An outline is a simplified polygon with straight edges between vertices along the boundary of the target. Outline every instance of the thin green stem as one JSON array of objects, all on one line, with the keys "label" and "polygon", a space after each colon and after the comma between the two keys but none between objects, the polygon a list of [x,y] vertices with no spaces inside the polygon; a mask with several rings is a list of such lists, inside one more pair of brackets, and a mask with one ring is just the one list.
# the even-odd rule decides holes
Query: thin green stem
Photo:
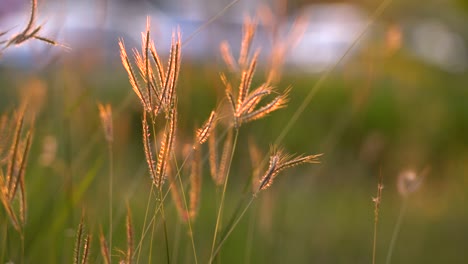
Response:
[{"label": "thin green stem", "polygon": [[151,195],[153,192],[154,185],[152,184],[151,183],[151,188],[148,197],[144,220],[141,237],[138,245],[137,248],[138,253],[137,254],[137,262],[135,263],[139,263],[141,252],[142,247],[141,246],[143,242],[146,232],[145,232],[149,210],[151,202]]},{"label": "thin green stem", "polygon": [[343,60],[351,51],[358,43],[359,41],[365,34],[375,22],[378,17],[379,17],[392,1],[393,0],[383,0],[372,15],[362,31],[358,35],[355,40],[347,49],[344,53],[335,63],[330,65],[320,77],[319,79],[307,95],[288,122],[282,130],[275,142],[275,145],[279,145],[292,128],[306,108],[310,103],[314,96],[322,86],[325,81]]},{"label": "thin green stem", "polygon": [[378,218],[376,218],[374,222],[374,227],[373,244],[372,260],[372,264],[375,264],[376,262],[376,252],[377,236],[377,230],[378,222]]},{"label": "thin green stem", "polygon": [[255,198],[253,195],[244,209],[241,213],[236,219],[230,227],[226,233],[227,234],[223,237],[214,251],[209,261],[209,263],[213,263],[212,262],[219,252],[221,248],[227,239],[238,224],[245,214],[250,207],[253,202]]},{"label": "thin green stem", "polygon": [[[152,256],[153,242],[155,230],[156,222],[156,216],[159,210],[160,207],[161,209],[161,206],[160,206],[156,208],[152,219],[150,223],[152,229],[151,234],[150,243],[149,254],[148,263],[151,264],[152,262]],[[152,191],[151,194],[154,194]]]},{"label": "thin green stem", "polygon": [[113,177],[114,179],[113,170],[113,151],[112,142],[108,141],[109,171],[109,239],[109,246],[110,250],[112,250],[112,246],[113,222]]},{"label": "thin green stem", "polygon": [[247,236],[245,247],[245,258],[244,262],[245,264],[249,264],[251,261],[251,257],[253,245],[256,219],[256,212],[255,207],[251,213],[250,212],[249,218],[249,222]]},{"label": "thin green stem", "polygon": [[394,249],[397,238],[399,234],[404,215],[405,215],[407,207],[408,201],[409,200],[405,197],[403,200],[398,217],[393,232],[389,248],[386,259],[386,264],[390,264]]},{"label": "thin green stem", "polygon": [[164,236],[166,249],[167,263],[169,264],[171,263],[170,258],[170,252],[169,248],[168,235],[166,219],[165,214],[163,199],[162,190],[162,185],[159,191],[159,193],[161,204],[161,213],[163,224]]},{"label": "thin green stem", "polygon": [[223,186],[223,191],[221,195],[221,199],[219,209],[218,207],[218,212],[217,216],[212,245],[210,257],[210,263],[211,263],[213,259],[213,255],[217,237],[218,231],[220,227],[220,223],[222,218],[222,212],[223,212],[225,196],[227,188],[227,185],[230,173],[230,170],[237,143],[237,141],[239,133],[239,129],[235,128],[235,134],[229,163],[228,164],[225,179]]},{"label": "thin green stem", "polygon": [[[187,221],[189,229],[189,234],[191,241],[193,253],[195,261],[195,264],[197,264],[198,260],[195,245],[191,220],[191,218],[188,213],[189,209],[185,193],[184,185],[182,182],[180,175],[180,171],[182,170],[182,165],[180,168],[177,166],[177,162],[175,156],[175,152],[174,154],[174,158],[176,165],[176,167],[178,172],[176,176],[180,186],[183,200],[186,212],[187,212]],[[193,147],[192,149],[185,160],[187,160],[193,152]]]}]

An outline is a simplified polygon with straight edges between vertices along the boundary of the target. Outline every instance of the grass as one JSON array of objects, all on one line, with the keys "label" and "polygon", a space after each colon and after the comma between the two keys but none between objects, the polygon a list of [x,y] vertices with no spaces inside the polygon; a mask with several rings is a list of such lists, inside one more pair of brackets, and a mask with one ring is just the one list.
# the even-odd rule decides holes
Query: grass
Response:
[{"label": "grass", "polygon": [[[175,31],[168,63],[164,64],[151,40],[150,21],[142,39],[142,49],[133,57],[121,42],[121,53],[128,80],[119,75],[114,83],[122,94],[107,94],[99,80],[90,79],[85,89],[80,89],[80,71],[52,69],[48,76],[37,76],[51,86],[44,95],[47,104],[39,104],[41,97],[30,98],[27,108],[18,108],[17,114],[4,108],[6,123],[1,123],[0,170],[2,205],[0,216],[0,261],[62,263],[166,262],[171,263],[332,263],[367,262],[380,263],[385,252],[387,262],[435,263],[450,255],[453,262],[464,258],[453,249],[460,249],[467,238],[450,234],[460,234],[467,217],[462,208],[467,182],[463,181],[467,154],[463,147],[463,117],[465,92],[455,89],[449,93],[440,91],[434,71],[420,66],[411,66],[424,78],[432,72],[433,84],[424,87],[425,95],[405,93],[403,87],[411,85],[397,73],[399,65],[413,65],[410,61],[400,62],[405,56],[389,59],[385,71],[376,66],[367,78],[349,78],[334,72],[335,64],[317,78],[296,73],[279,76],[280,65],[264,68],[257,67],[257,53],[250,45],[256,26],[256,20],[247,20],[239,58],[234,58],[227,43],[223,43],[223,57],[226,65],[215,69],[186,69],[182,59],[184,43],[179,33]],[[397,185],[396,175],[406,167],[423,168],[431,164],[431,173],[419,172],[425,178],[420,190],[412,194],[412,178]],[[371,196],[375,189],[376,172],[385,178],[384,200],[380,181],[373,218]],[[390,1],[385,1],[376,10],[370,25],[378,18]],[[34,42],[31,23],[21,35]],[[393,71],[397,85],[388,84],[386,74]],[[448,78],[444,84],[458,85],[465,81]],[[427,253],[423,243],[429,245],[436,256]],[[426,110],[434,114],[429,119],[421,118]],[[29,82],[30,94],[39,87]],[[7,41],[4,45],[13,49],[15,42]],[[214,85],[221,89],[197,89]],[[321,165],[303,165],[321,160]],[[446,245],[437,245],[442,236]],[[57,89],[64,84],[68,92]],[[375,88],[366,91],[365,84]],[[444,134],[452,131],[452,139]],[[403,209],[397,210],[403,200]]]}]

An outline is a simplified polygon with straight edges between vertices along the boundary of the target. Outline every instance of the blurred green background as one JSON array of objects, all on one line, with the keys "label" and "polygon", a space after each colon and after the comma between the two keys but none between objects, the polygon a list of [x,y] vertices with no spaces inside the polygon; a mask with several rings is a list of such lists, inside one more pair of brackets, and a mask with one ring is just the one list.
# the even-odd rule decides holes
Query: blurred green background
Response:
[{"label": "blurred green background", "polygon": [[[415,7],[400,1],[391,6],[371,29],[374,33],[360,42],[357,49],[322,80],[327,71],[310,71],[304,66],[287,66],[277,87],[280,91],[291,85],[293,89],[288,107],[241,128],[228,189],[224,223],[228,222],[240,200],[251,194],[243,189],[253,172],[247,145],[255,142],[265,155],[309,94],[314,93],[312,99],[280,144],[290,153],[324,153],[320,163],[298,167],[281,174],[270,189],[260,193],[223,248],[219,259],[222,263],[371,263],[374,220],[374,205],[371,198],[376,195],[379,174],[383,176],[384,189],[379,215],[377,245],[377,263],[384,263],[404,197],[397,191],[397,177],[407,169],[420,173],[426,170],[421,187],[406,198],[407,205],[392,257],[392,263],[464,263],[468,257],[465,247],[468,243],[468,213],[466,206],[468,183],[468,76],[466,67],[446,68],[417,56],[409,41],[414,35],[405,31],[405,19],[426,9],[421,3]],[[25,235],[25,258],[28,263],[69,263],[72,259],[76,229],[84,207],[87,230],[93,234],[91,263],[101,263],[98,234],[100,226],[108,233],[108,157],[97,106],[99,102],[109,103],[113,106],[115,136],[114,149],[114,261],[123,255],[118,249],[125,250],[125,224],[126,202],[131,206],[136,239],[140,239],[151,181],[147,171],[141,136],[141,107],[131,88],[123,68],[113,60],[108,62],[91,53],[80,56],[71,56],[58,63],[35,69],[24,68],[3,63],[0,69],[0,111],[9,114],[26,98],[32,99],[29,108],[36,112],[34,141],[26,176],[29,209]],[[184,59],[178,85],[180,127],[177,137],[181,145],[192,137],[194,128],[201,124],[225,95],[218,73],[226,71],[216,50],[215,55],[206,61]],[[200,263],[208,261],[216,217],[216,208],[220,193],[210,179],[208,165],[205,161],[201,205],[199,215],[193,225],[195,242]],[[187,227],[178,217],[174,207],[168,200],[167,213],[170,246],[173,263],[194,263]],[[460,1],[443,9],[453,8],[458,17],[440,18],[459,38],[466,48],[466,3]],[[1,233],[9,229],[7,247],[3,249],[2,261],[18,263],[18,242],[11,227],[2,227]],[[153,263],[165,262],[162,229],[159,225],[154,236]],[[432,1],[424,16],[431,19],[441,1]],[[266,66],[261,65],[253,84],[264,82]],[[142,262],[147,262],[150,237],[143,241]],[[366,0],[362,5],[372,12],[378,4]],[[458,54],[461,61],[458,65],[466,63],[468,54]],[[3,224],[5,214],[0,210]]]}]

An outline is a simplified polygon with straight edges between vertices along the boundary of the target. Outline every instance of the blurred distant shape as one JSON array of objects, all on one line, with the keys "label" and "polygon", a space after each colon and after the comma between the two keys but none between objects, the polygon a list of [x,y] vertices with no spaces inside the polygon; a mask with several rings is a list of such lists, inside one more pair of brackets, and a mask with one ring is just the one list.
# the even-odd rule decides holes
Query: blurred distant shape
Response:
[{"label": "blurred distant shape", "polygon": [[461,35],[453,31],[441,21],[430,19],[423,19],[425,20],[415,21],[409,25],[409,39],[408,46],[414,55],[431,64],[439,67],[447,71],[454,72],[466,72],[468,64],[468,54],[466,46],[466,42]]},{"label": "blurred distant shape", "polygon": [[[358,36],[363,32],[368,21],[368,17],[363,10],[354,5],[348,4],[317,4],[311,5],[299,11],[304,13],[309,18],[308,27],[299,43],[290,53],[286,62],[293,66],[297,66],[298,69],[302,69],[313,72],[321,72],[330,65],[335,64],[346,52],[353,44]],[[352,53],[345,57],[347,60]]]},{"label": "blurred distant shape", "polygon": [[[122,37],[128,49],[140,47],[141,33],[145,28],[147,15],[151,17],[152,34],[157,48],[163,54],[169,51],[171,35],[178,26],[181,30],[183,39],[183,59],[203,63],[210,62],[219,57],[219,44],[225,39],[235,47],[239,46],[242,30],[242,22],[246,15],[254,15],[260,4],[256,1],[240,1],[225,13],[208,25],[203,25],[218,12],[228,5],[230,1],[151,1],[39,1],[37,25],[44,25],[41,34],[63,45],[55,47],[34,39],[21,45],[9,48],[2,54],[0,65],[29,70],[36,70],[70,61],[77,65],[114,66],[119,64],[118,40]],[[298,10],[293,11],[289,18],[279,20],[279,39],[286,34],[298,16],[307,16],[307,27],[298,43],[290,49],[285,61],[289,69],[300,70],[312,73],[319,73],[337,62],[353,44],[369,23],[370,14],[358,5],[345,3],[322,3],[308,5]],[[467,70],[468,53],[466,37],[452,29],[444,21],[426,18],[415,18],[410,21],[399,21],[396,17],[393,22],[400,27],[393,27],[386,39],[395,48],[407,50],[412,55],[426,63],[450,72],[461,73]],[[23,29],[28,20],[30,9],[27,4],[19,5],[17,1],[3,0],[0,4],[0,31],[8,30],[8,36],[12,36]],[[353,57],[356,51],[365,47],[360,43],[384,36],[382,22],[377,21],[370,29],[368,33],[346,56],[344,61]],[[270,52],[272,47],[270,32],[259,26],[254,46],[262,47],[262,54]],[[260,63],[265,63],[265,56],[260,58]],[[234,55],[239,50],[233,50]]]}]

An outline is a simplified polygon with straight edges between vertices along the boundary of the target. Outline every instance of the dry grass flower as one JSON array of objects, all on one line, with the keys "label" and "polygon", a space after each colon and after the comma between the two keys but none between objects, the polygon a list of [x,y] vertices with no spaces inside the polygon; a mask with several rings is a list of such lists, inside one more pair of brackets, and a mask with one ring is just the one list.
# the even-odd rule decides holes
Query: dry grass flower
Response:
[{"label": "dry grass flower", "polygon": [[285,169],[306,163],[319,163],[318,158],[323,154],[310,155],[306,156],[302,155],[297,156],[289,154],[285,154],[283,150],[278,148],[272,147],[270,157],[269,166],[267,170],[260,181],[260,183],[257,192],[261,190],[265,190],[272,184],[274,179],[276,178],[279,173]]}]

